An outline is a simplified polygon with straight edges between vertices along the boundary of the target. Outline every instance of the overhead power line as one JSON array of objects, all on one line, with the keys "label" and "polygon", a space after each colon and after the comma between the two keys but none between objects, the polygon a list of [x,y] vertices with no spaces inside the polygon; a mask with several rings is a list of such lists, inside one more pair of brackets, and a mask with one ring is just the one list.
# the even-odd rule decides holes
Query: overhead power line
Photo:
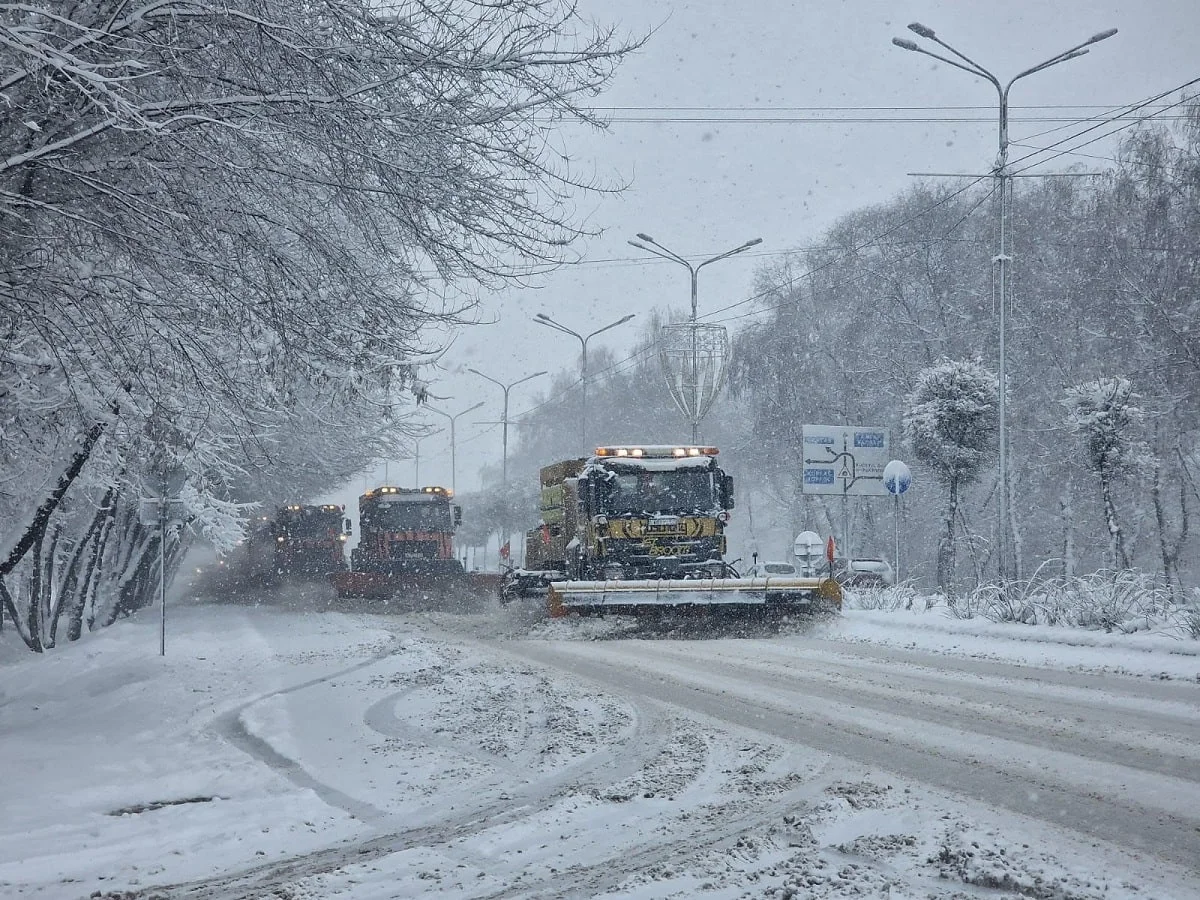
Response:
[{"label": "overhead power line", "polygon": [[[922,106],[876,105],[872,106],[839,105],[815,106],[748,106],[744,105],[730,106],[630,106],[590,107],[595,112],[723,112],[738,111],[771,112],[869,111],[989,111],[995,114],[996,108],[994,104],[978,104],[974,105],[944,105]],[[1090,109],[1105,110],[1127,106],[1132,104],[1038,104],[1010,105],[1010,110],[1085,110]]]},{"label": "overhead power line", "polygon": [[[1107,115],[1094,116],[1074,124],[1079,125],[1092,122],[1088,127],[1017,159],[1010,164],[1014,167],[1024,162],[1030,163],[1013,174],[1019,174],[1051,160],[1034,159],[1042,154],[1051,153],[1050,159],[1054,159],[1087,146],[1123,130],[1150,120],[1161,121],[1161,112],[1171,110],[1188,102],[1193,98],[1185,97],[1171,103],[1159,104],[1163,98],[1183,91],[1200,82],[1199,76],[1139,102],[1110,110]],[[878,245],[878,239],[890,235],[905,225],[949,202],[981,182],[992,178],[991,172],[973,177],[962,187],[941,198],[926,208],[915,213],[825,263],[791,279],[781,287],[786,289],[854,254],[869,247]],[[706,319],[759,300],[780,288],[775,287],[701,316]],[[1067,149],[1059,148],[1098,129],[1117,123],[1112,130]],[[720,323],[736,320],[773,311],[783,304],[713,321]],[[1132,118],[1126,118],[1136,113],[1145,113]],[[980,205],[976,204],[968,214]]]},{"label": "overhead power line", "polygon": [[[883,106],[644,106],[594,107],[593,111],[610,123],[625,124],[894,124],[954,124],[995,123],[994,105]],[[1088,117],[1088,111],[1127,107],[1132,104],[1047,104],[1041,105],[1010,106],[1010,120],[1016,122],[1058,124],[1069,127]],[[1164,120],[1181,119],[1184,115],[1162,116]]]},{"label": "overhead power line", "polygon": [[[1158,103],[1164,98],[1200,83],[1199,77],[1136,103],[1108,109],[1104,114],[1071,121],[1076,126],[1091,122],[1088,127],[1042,148],[1035,148],[1023,157],[1013,161],[1012,165],[1034,160],[1018,172],[1023,172],[1050,160],[1036,160],[1039,155],[1051,154],[1050,159],[1073,153],[1128,128],[1150,120],[1163,121],[1191,118],[1185,114],[1170,116],[1164,114],[1194,99],[1187,96],[1173,103]],[[720,319],[713,317],[761,299],[780,290],[785,290],[850,256],[870,247],[912,244],[916,247],[907,256],[915,256],[930,239],[886,243],[881,240],[908,224],[946,204],[992,176],[988,173],[971,177],[967,184],[826,262],[794,277],[780,285],[700,316],[718,323],[730,322],[781,309],[787,302]],[[618,374],[632,367],[655,351],[651,345],[642,348],[594,375],[598,378]],[[564,389],[512,418],[519,420],[559,400],[581,383],[579,378]],[[942,242],[994,194],[994,190],[989,190],[935,241]],[[606,260],[580,261],[574,265],[599,264],[649,263],[654,261],[615,258]],[[1116,127],[1071,148],[1061,149],[1066,144],[1108,125]],[[762,251],[752,254],[756,256],[786,255],[807,250],[819,251],[831,248],[817,247],[775,251]],[[868,277],[874,273],[865,272],[846,279],[845,284]],[[1102,107],[1026,107],[1085,109]],[[977,107],[945,107],[941,109],[973,109]],[[830,107],[821,109],[860,109]]]}]

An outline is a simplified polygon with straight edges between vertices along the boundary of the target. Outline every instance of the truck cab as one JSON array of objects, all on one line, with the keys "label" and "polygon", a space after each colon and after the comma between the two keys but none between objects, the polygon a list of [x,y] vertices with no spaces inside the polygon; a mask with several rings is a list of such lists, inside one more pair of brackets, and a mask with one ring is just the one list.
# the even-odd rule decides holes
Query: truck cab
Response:
[{"label": "truck cab", "polygon": [[724,559],[726,548],[724,529],[733,505],[733,480],[718,467],[716,447],[661,445],[619,445],[598,447],[593,456],[557,462],[541,469],[541,524],[526,534],[525,568],[511,573],[505,585],[510,597],[543,592],[551,581],[564,579],[605,580],[723,577],[730,573]]},{"label": "truck cab", "polygon": [[346,568],[344,545],[348,535],[343,526],[344,508],[338,505],[287,504],[278,508],[273,516],[263,516],[252,523],[247,543],[251,574],[262,580],[269,581],[292,575],[322,576]]},{"label": "truck cab", "polygon": [[443,575],[462,574],[464,568],[454,555],[453,536],[462,519],[461,507],[452,504],[453,492],[440,486],[406,488],[384,485],[366,492],[359,497],[359,544],[351,553],[351,567],[354,571],[393,574]]}]

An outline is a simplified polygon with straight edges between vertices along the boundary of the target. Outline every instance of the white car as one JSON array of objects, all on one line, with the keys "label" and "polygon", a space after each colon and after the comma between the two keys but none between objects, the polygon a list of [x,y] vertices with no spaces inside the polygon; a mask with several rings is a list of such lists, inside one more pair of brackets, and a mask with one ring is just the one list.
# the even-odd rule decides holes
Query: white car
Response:
[{"label": "white car", "polygon": [[848,570],[844,559],[838,559],[835,568],[839,580],[845,587],[885,587],[895,584],[895,573],[889,562],[881,558],[855,558],[850,560]]},{"label": "white car", "polygon": [[771,561],[754,564],[742,573],[742,577],[751,578],[784,577],[796,577],[798,573],[795,565],[791,563]]}]

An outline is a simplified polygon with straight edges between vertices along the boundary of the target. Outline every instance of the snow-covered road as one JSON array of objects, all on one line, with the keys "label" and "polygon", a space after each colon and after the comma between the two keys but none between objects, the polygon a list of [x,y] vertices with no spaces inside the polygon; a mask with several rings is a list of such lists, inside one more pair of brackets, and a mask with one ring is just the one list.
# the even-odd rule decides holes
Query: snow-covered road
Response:
[{"label": "snow-covered road", "polygon": [[947,668],[939,655],[909,652],[901,664],[893,652],[844,652],[835,645],[799,638],[776,641],[716,641],[658,642],[649,647],[638,641],[509,644],[509,652],[589,678],[620,695],[652,698],[719,724],[752,729],[792,745],[803,745],[1045,821],[1182,864],[1200,861],[1200,691],[1192,684],[1128,681],[1113,676],[1030,671],[1027,667],[957,659]]},{"label": "snow-covered road", "polygon": [[0,770],[6,773],[0,829],[0,895],[45,898],[322,898],[829,897],[1191,900],[1200,895],[1200,658],[1196,644],[1141,636],[1093,636],[955,622],[934,614],[848,612],[840,621],[709,640],[686,630],[629,637],[632,625],[620,620],[542,621],[533,609],[490,607],[467,614],[333,612],[311,598],[275,595],[259,606],[186,602],[172,614],[167,660],[157,659],[154,616],[126,622],[39,661],[0,645]]}]

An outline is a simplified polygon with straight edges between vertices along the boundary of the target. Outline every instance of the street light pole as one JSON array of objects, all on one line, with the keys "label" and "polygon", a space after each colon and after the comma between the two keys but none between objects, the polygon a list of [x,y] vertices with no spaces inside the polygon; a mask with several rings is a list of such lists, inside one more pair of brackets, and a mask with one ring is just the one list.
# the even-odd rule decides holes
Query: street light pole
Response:
[{"label": "street light pole", "polygon": [[426,409],[436,414],[446,417],[450,422],[451,467],[452,467],[451,488],[452,492],[457,494],[456,487],[456,433],[455,428],[457,418],[465,414],[473,411],[484,405],[483,400],[473,406],[452,415],[426,404]]},{"label": "street light pole", "polygon": [[534,318],[535,322],[575,337],[581,342],[581,390],[582,394],[581,413],[581,424],[580,428],[582,449],[586,454],[588,447],[587,440],[588,358],[587,353],[588,341],[597,335],[627,322],[634,318],[636,314],[629,314],[605,326],[590,333],[585,336],[559,323],[543,313],[537,313]]},{"label": "street light pole", "polygon": [[998,303],[999,461],[998,542],[997,546],[998,574],[1002,581],[1010,576],[1009,529],[1008,514],[1010,481],[1007,439],[1007,298],[1008,265],[1011,260],[1008,245],[1008,217],[1012,178],[1007,169],[1008,138],[1008,101],[1010,89],[1016,81],[1053,66],[1087,54],[1089,46],[1117,34],[1116,28],[1097,33],[1085,41],[1020,72],[1004,84],[992,73],[938,37],[933,30],[919,23],[908,25],[910,31],[941,46],[955,56],[960,62],[929,50],[908,39],[893,38],[892,43],[903,49],[924,54],[991,83],[998,93],[998,153],[993,171],[998,207],[998,251],[993,260],[996,272],[996,288]]},{"label": "street light pole", "polygon": [[[425,439],[440,433],[443,429],[440,429],[426,433],[414,438],[414,476],[415,486],[420,487],[420,477],[419,473],[420,459],[420,443]],[[385,481],[387,480],[385,473]]]},{"label": "street light pole", "polygon": [[735,248],[705,260],[698,264],[694,265],[683,257],[667,248],[645,233],[638,233],[637,237],[642,243],[633,240],[626,242],[635,247],[659,257],[685,266],[689,271],[691,278],[691,311],[690,322],[697,322],[697,281],[698,271],[705,266],[738,254],[763,242],[761,238],[750,240]]},{"label": "street light pole", "polygon": [[[703,267],[743,252],[761,243],[763,239],[757,238],[746,242],[730,250],[707,259],[695,265],[679,254],[671,250],[644,233],[637,233],[638,241],[627,241],[630,245],[663,259],[682,265],[689,270],[691,291],[691,311],[689,323],[692,327],[691,336],[691,379],[698,380],[698,345],[696,332],[698,305],[698,272]],[[698,410],[693,410],[691,417],[691,438],[693,443],[698,442],[698,431],[699,419]]]},{"label": "street light pole", "polygon": [[547,374],[547,371],[539,371],[507,384],[499,381],[473,368],[468,368],[469,371],[500,387],[503,392],[502,432],[503,436],[502,486],[507,488],[507,465],[509,393],[512,387],[530,380],[536,377]]},{"label": "street light pole", "polygon": [[502,533],[500,544],[502,549],[509,539],[509,527],[507,515],[508,506],[507,483],[507,458],[509,415],[509,392],[515,386],[547,373],[546,371],[539,371],[507,384],[499,381],[473,368],[468,368],[469,371],[500,387],[503,392],[502,432],[503,436],[502,477],[503,510]]}]

